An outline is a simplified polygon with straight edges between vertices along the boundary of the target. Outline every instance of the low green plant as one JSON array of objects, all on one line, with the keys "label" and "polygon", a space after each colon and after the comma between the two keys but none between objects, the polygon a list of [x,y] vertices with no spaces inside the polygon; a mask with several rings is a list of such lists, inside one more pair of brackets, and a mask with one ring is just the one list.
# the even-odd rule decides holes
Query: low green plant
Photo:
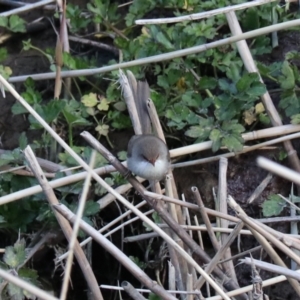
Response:
[{"label": "low green plant", "polygon": [[0,16],[0,27],[2,27],[8,30],[9,31],[17,33],[18,32],[26,32],[26,28],[25,24],[26,24],[24,20],[17,15],[12,15],[8,17]]},{"label": "low green plant", "polygon": [[[38,275],[36,271],[25,266],[26,260],[26,253],[25,248],[26,244],[24,239],[18,239],[16,243],[12,246],[7,246],[5,249],[5,253],[3,257],[3,262],[0,262],[1,269],[5,270],[12,275],[16,276],[25,281],[35,286],[39,286]],[[32,299],[36,299],[36,297],[25,290],[4,279],[0,278],[0,283],[2,287],[0,297],[4,300],[13,299],[17,300]]]},{"label": "low green plant", "polygon": [[265,217],[278,216],[283,210],[286,206],[286,202],[279,196],[274,194],[275,195],[271,195],[266,199],[262,205],[262,209],[263,214]]},{"label": "low green plant", "polygon": [[83,31],[81,30],[86,30],[88,27],[92,22],[91,18],[87,15],[88,16],[83,16],[83,13],[81,7],[80,9],[78,5],[71,4],[73,3],[68,3],[66,11],[67,18],[70,20],[70,29],[72,33],[77,33]]}]

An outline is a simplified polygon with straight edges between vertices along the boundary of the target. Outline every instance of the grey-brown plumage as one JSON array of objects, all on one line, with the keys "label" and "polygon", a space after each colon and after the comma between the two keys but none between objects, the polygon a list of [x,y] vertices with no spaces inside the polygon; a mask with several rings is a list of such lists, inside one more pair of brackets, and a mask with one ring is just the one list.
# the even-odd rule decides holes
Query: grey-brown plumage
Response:
[{"label": "grey-brown plumage", "polygon": [[127,157],[127,163],[128,169],[137,175],[141,177],[146,179],[155,181],[160,180],[165,176],[169,169],[170,161],[169,151],[166,145],[162,140],[157,137],[153,135],[145,134],[147,135],[139,135],[133,136],[130,140],[128,144]]}]

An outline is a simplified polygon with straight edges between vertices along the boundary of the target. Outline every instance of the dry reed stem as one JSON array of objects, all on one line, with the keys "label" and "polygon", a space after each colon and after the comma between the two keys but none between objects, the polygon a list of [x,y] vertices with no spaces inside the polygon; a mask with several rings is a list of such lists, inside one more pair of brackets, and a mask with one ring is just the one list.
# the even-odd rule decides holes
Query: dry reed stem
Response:
[{"label": "dry reed stem", "polygon": [[[11,173],[16,175],[30,177],[34,177],[34,175],[31,171],[27,170],[25,170],[23,169],[27,167],[25,166],[15,167],[11,167],[8,165],[4,166],[0,166],[2,167],[0,169],[3,171],[0,171],[0,175],[8,173]],[[46,173],[45,171],[44,175],[48,178],[55,178],[55,174],[53,173]]]},{"label": "dry reed stem", "polygon": [[197,13],[189,15],[182,16],[169,18],[149,19],[145,19],[137,20],[136,19],[135,24],[139,25],[150,24],[164,24],[181,22],[186,21],[190,21],[202,19],[211,17],[220,14],[229,13],[227,12],[233,11],[247,9],[247,8],[261,5],[272,2],[276,1],[274,0],[255,0],[257,1],[253,1],[245,3],[229,6],[224,7],[205,12]]},{"label": "dry reed stem", "polygon": [[134,76],[131,72],[127,72],[127,76],[125,75],[121,69],[119,71],[119,80],[118,80],[121,86],[122,90],[123,97],[125,101],[128,110],[135,134],[138,135],[142,134],[142,125],[138,115],[138,111],[136,105],[135,100],[137,92],[137,84],[136,80]]},{"label": "dry reed stem", "polygon": [[[246,143],[246,141],[251,141],[259,139],[267,138],[289,134],[300,131],[300,125],[284,125],[282,126],[281,126],[265,129],[260,130],[242,134],[242,137]],[[176,157],[197,152],[206,150],[211,149],[212,145],[212,141],[201,142],[203,143],[194,144],[190,145],[176,149],[174,149],[170,150],[170,153],[171,157]]]},{"label": "dry reed stem", "polygon": [[34,286],[26,281],[21,279],[18,277],[11,274],[7,271],[4,271],[4,270],[0,268],[0,277],[21,288],[38,297],[41,299],[46,300],[57,300],[59,299],[47,293],[43,290]]},{"label": "dry reed stem", "polygon": [[[218,184],[217,205],[216,206],[220,212],[224,214],[228,214],[227,205],[227,176],[228,160],[225,158],[220,158],[219,165],[219,179]],[[238,283],[232,259],[222,264],[222,266],[227,275]],[[229,223],[228,220],[221,218],[220,221],[220,227],[224,228],[228,228]],[[224,259],[227,259],[231,258],[231,250],[228,246],[224,253]],[[221,237],[220,240],[222,246],[228,238],[228,235],[225,233],[221,233]]]},{"label": "dry reed stem", "polygon": [[[187,224],[188,226],[192,226],[190,214],[189,210],[185,207],[182,207],[184,217],[185,221],[184,224]],[[184,194],[180,195],[182,196],[182,201],[185,202],[186,202],[186,200]],[[192,238],[193,236],[193,234],[191,230],[190,229],[189,234]]]},{"label": "dry reed stem", "polygon": [[[294,187],[293,182],[291,188],[291,192],[290,199],[292,200],[290,210],[290,216],[292,217],[297,215],[297,212],[295,211],[299,210],[299,207],[294,204],[296,201],[297,200],[294,194]],[[290,234],[298,234],[298,222],[291,222],[290,227]],[[290,266],[292,270],[296,270],[298,269],[298,265],[293,261],[291,261],[291,266]],[[295,249],[291,249],[299,256],[300,256],[300,250]],[[284,196],[279,195],[282,197]]]},{"label": "dry reed stem", "polygon": [[[95,229],[91,226],[82,220],[80,220],[80,228],[84,231],[103,247],[107,251],[113,256],[126,268],[141,282],[150,289],[156,294],[165,299],[175,300],[176,298],[167,293],[164,289],[152,280],[131,260],[119,249]],[[53,205],[54,209],[61,214],[64,218],[74,224],[76,216],[67,208],[63,205]]]},{"label": "dry reed stem", "polygon": [[299,213],[300,209],[296,204],[295,204],[289,200],[285,197],[280,194],[277,194],[279,197],[289,204],[291,209],[293,208],[294,209],[298,211]]},{"label": "dry reed stem", "polygon": [[[176,271],[175,273],[176,277],[177,286],[179,290],[186,290],[186,283],[188,271],[188,267],[187,262],[180,255],[179,258],[173,248],[168,245],[171,261]],[[167,205],[169,214],[173,218],[175,222],[179,224],[183,224],[182,216],[181,211],[181,207],[177,206],[170,202],[168,202]],[[172,183],[174,183],[173,177],[168,174],[167,173],[165,183],[165,192],[168,197],[173,197],[173,190]],[[167,230],[167,232],[172,238],[180,247],[184,248],[184,244],[180,237],[175,233],[177,232]],[[178,220],[181,216],[180,223]],[[180,214],[177,212],[180,211]],[[178,207],[180,208],[178,211]]]},{"label": "dry reed stem", "polygon": [[[84,183],[76,213],[76,219],[74,223],[73,228],[72,234],[69,241],[68,252],[68,256],[65,269],[63,281],[63,284],[60,298],[61,300],[66,299],[69,283],[74,254],[75,248],[77,241],[77,237],[79,230],[79,222],[82,218],[90,186],[91,180],[91,174],[92,173],[88,172],[86,179]],[[96,157],[96,151],[93,151],[91,155],[89,167],[93,169],[95,163]]]},{"label": "dry reed stem", "polygon": [[[259,74],[258,70],[256,66],[249,48],[245,40],[239,40],[236,44],[238,50],[245,67],[249,73],[253,72],[257,72]],[[261,98],[267,113],[271,120],[273,126],[282,125],[280,117],[272,101],[268,92],[266,92]],[[233,36],[239,36],[242,32],[239,22],[234,11],[230,11],[226,16],[229,26]],[[263,81],[260,77],[260,79],[263,84]]]},{"label": "dry reed stem", "polygon": [[[48,160],[41,158],[37,157],[38,162],[43,169],[43,170],[48,172],[53,173],[60,171],[61,171],[66,168],[63,166]],[[4,154],[8,154],[12,152],[11,151],[2,149],[0,149],[0,155]],[[2,165],[1,168],[3,167]]]},{"label": "dry reed stem", "polygon": [[107,51],[109,51],[116,55],[119,55],[119,51],[116,47],[106,44],[99,42],[98,42],[83,38],[74,36],[69,36],[69,40],[75,42],[88,45],[99,48],[99,49],[103,49]]},{"label": "dry reed stem", "polygon": [[11,0],[0,0],[0,4],[2,4],[13,7],[21,7],[26,5],[29,3],[25,3],[20,1],[20,3],[18,0],[18,2]]},{"label": "dry reed stem", "polygon": [[31,10],[35,9],[36,8],[44,6],[53,2],[55,2],[55,0],[44,0],[36,3],[31,4],[27,4],[21,7],[4,12],[0,13],[0,16],[3,17],[7,17],[13,15],[14,15],[25,12]]},{"label": "dry reed stem", "polygon": [[[259,73],[252,56],[249,48],[245,40],[241,40],[236,43],[238,50],[246,68],[250,72],[257,72]],[[278,126],[283,125],[279,114],[268,92],[266,92],[261,98],[267,113],[271,121],[273,126]],[[297,153],[294,149],[290,140],[286,140],[283,144],[288,156],[290,166],[298,172],[300,172],[300,162]],[[234,35],[238,35],[242,33],[240,25],[234,11],[231,11],[226,15],[228,22],[230,28],[233,34]],[[300,191],[300,186],[298,186],[298,190]],[[260,79],[263,84],[262,77]]]},{"label": "dry reed stem", "polygon": [[[43,190],[46,197],[50,205],[55,205],[59,204],[53,190],[49,185],[44,175],[42,170],[39,165],[30,146],[27,146],[24,151],[25,157],[29,165],[36,177]],[[89,287],[94,298],[99,300],[103,299],[102,295],[98,286],[96,279],[88,261],[82,249],[77,241],[74,245],[74,251],[78,262],[80,266]],[[72,229],[70,225],[61,215],[54,211],[54,214],[68,242],[70,242],[72,234]]]},{"label": "dry reed stem", "polygon": [[[246,140],[253,140],[259,138],[265,138],[269,136],[273,136],[283,134],[285,134],[300,130],[300,125],[285,125],[274,128],[265,129],[244,134],[242,137]],[[0,197],[0,205],[1,205],[29,196],[36,194],[42,191],[41,187],[38,185],[28,188]],[[212,142],[205,142],[201,143],[170,150],[171,157],[176,157],[178,156],[205,150],[211,148]],[[52,188],[56,188],[83,180],[86,176],[87,172],[81,172],[76,174],[67,176],[63,178],[58,179],[48,182]],[[95,169],[95,172],[100,175],[105,174],[112,172],[116,170],[113,166],[110,165]],[[52,163],[54,167],[57,165]],[[40,164],[42,162],[38,159]],[[126,165],[126,161],[124,164]]]},{"label": "dry reed stem", "polygon": [[202,159],[180,163],[173,164],[172,167],[176,168],[183,167],[193,166],[197,164],[207,163],[210,162],[218,160],[222,157],[227,158],[232,157],[259,149],[263,147],[279,143],[284,142],[291,139],[295,139],[300,137],[300,133],[296,133],[290,135],[271,140],[266,142],[261,143],[251,146],[244,146],[242,151],[234,153],[235,152],[229,152],[229,153],[217,155],[210,157]]},{"label": "dry reed stem", "polygon": [[[141,234],[134,236],[125,237],[123,241],[126,242],[135,242],[159,236],[157,233],[153,232],[149,233],[147,233]],[[186,229],[184,230],[190,231],[207,232],[207,228],[205,225],[201,225],[197,224],[199,225],[181,225],[181,228]],[[212,231],[218,233],[225,233],[229,234],[234,230],[231,228],[212,227]],[[245,235],[252,235],[252,231],[244,229],[240,231],[240,234]],[[294,234],[290,234],[287,236],[294,237],[300,240],[300,235]],[[168,226],[165,224],[159,224],[157,225],[161,228],[165,228]],[[221,261],[226,261],[231,259],[225,259]],[[135,221],[135,218],[130,221]],[[130,222],[129,220],[125,223]],[[106,234],[108,235],[110,232]],[[114,228],[113,233],[115,230]]]},{"label": "dry reed stem", "polygon": [[[239,234],[244,225],[244,223],[243,222],[239,222],[231,233],[224,241],[222,245],[209,264],[205,267],[205,270],[209,275],[217,265],[224,255],[226,251],[230,246]],[[196,289],[201,289],[202,286],[205,282],[205,278],[201,277],[195,282],[194,287]],[[232,260],[229,261],[232,262]]]},{"label": "dry reed stem", "polygon": [[[151,100],[148,98],[150,94],[150,90],[147,82],[136,81],[136,79],[132,72],[127,71],[127,76],[131,91],[133,96],[131,100],[133,105],[135,106],[138,113],[136,117],[138,118],[143,132],[138,133],[135,127],[136,121],[133,119],[134,115],[130,115],[136,134],[147,134],[152,133],[151,126],[158,137],[165,141],[164,135],[156,109]],[[184,283],[187,275],[187,263],[181,256],[177,257],[176,251],[168,244],[169,252],[171,259],[176,271],[176,280],[179,289],[185,289]],[[166,194],[172,197],[174,192],[177,199],[178,195],[171,170],[166,177]],[[169,203],[169,210],[174,220],[178,223],[183,224],[181,208],[176,207],[171,203]],[[162,194],[160,183],[157,182],[152,184],[152,189],[158,193]],[[178,245],[183,248],[183,243],[181,239],[172,232],[171,235]],[[130,110],[129,106],[128,99],[126,102],[129,111]],[[123,71],[119,70],[120,74]]]},{"label": "dry reed stem", "polygon": [[[176,281],[175,268],[171,261],[168,260],[168,284],[169,290],[176,290]],[[175,296],[174,294],[171,295]]]},{"label": "dry reed stem", "polygon": [[[199,210],[199,206],[188,202],[184,202],[180,200],[171,198],[163,195],[156,194],[151,192],[145,191],[144,194],[158,200],[170,201],[178,205],[180,205],[188,208],[194,210],[198,211]],[[223,218],[234,223],[238,223],[239,219],[233,216],[224,214],[214,210],[213,209],[205,208],[206,212],[210,215],[217,217]],[[289,217],[281,218],[267,218],[255,220],[261,223],[269,223],[283,221],[283,222],[288,221],[298,221],[300,217],[299,215],[298,217],[294,218],[296,219]],[[273,229],[268,227],[270,232],[271,232],[279,239],[283,240],[288,239],[284,242],[290,243],[291,247],[294,241],[295,242],[294,238],[293,240],[289,239],[289,235],[284,234]]]},{"label": "dry reed stem", "polygon": [[[111,227],[131,214],[132,212],[133,211],[129,210],[124,213],[118,217],[114,219],[109,223],[104,226],[100,229],[97,232],[102,233],[106,231]],[[135,221],[139,220],[139,217],[135,217],[121,224],[105,234],[104,233],[104,237],[107,237],[121,228]],[[89,243],[93,239],[90,237],[88,237],[80,243],[81,247]],[[60,256],[56,259],[56,263],[66,258],[68,254],[68,251]],[[136,205],[136,209],[141,207],[147,203],[146,201],[143,201]],[[143,212],[146,216],[154,212],[153,208],[147,212]]]},{"label": "dry reed stem", "polygon": [[[159,236],[157,233],[153,232],[149,233],[145,233],[133,236],[129,236],[124,238],[123,241],[125,243],[131,243],[140,241],[157,237]],[[181,225],[182,228],[186,230],[202,232],[207,232],[207,227],[204,226],[206,225]],[[212,231],[218,233],[226,233],[230,234],[234,229],[230,228],[212,227]],[[252,232],[249,230],[242,230],[241,229],[240,234],[245,235],[252,235]],[[166,224],[158,224],[159,227],[163,229],[168,227],[167,226]],[[225,261],[231,260],[231,258],[229,259],[223,259],[222,262]]]},{"label": "dry reed stem", "polygon": [[[232,256],[231,259],[236,259],[251,253],[262,249],[262,246],[258,246],[250,249],[237,254],[237,255]],[[223,261],[220,261],[221,264],[224,260],[221,260]],[[240,232],[241,234],[241,231]],[[251,234],[252,236],[252,233]]]},{"label": "dry reed stem", "polygon": [[[187,285],[187,289],[186,287],[187,292],[189,292],[193,291],[193,278],[192,274],[188,273],[187,276],[187,281],[186,279]],[[186,299],[189,300],[194,300],[194,296],[192,294],[188,294]]]},{"label": "dry reed stem", "polygon": [[272,161],[263,157],[258,157],[257,160],[257,165],[262,168],[267,170],[272,173],[284,178],[299,185],[300,185],[300,174],[297,172],[279,164]]},{"label": "dry reed stem", "polygon": [[252,262],[251,267],[252,276],[253,289],[249,294],[250,299],[261,300],[267,300],[264,296],[262,285],[262,279],[259,274],[257,270],[255,265]]},{"label": "dry reed stem", "polygon": [[204,223],[206,227],[209,237],[214,249],[216,252],[220,249],[220,245],[215,235],[210,221],[208,216],[203,202],[201,196],[197,187],[192,187],[191,190],[193,194],[195,200],[198,205],[200,213],[201,213],[202,220]]},{"label": "dry reed stem", "polygon": [[248,265],[252,264],[253,263],[258,267],[261,269],[262,269],[266,270],[270,272],[279,274],[293,278],[299,281],[300,281],[300,276],[299,272],[294,271],[287,268],[280,267],[280,266],[262,261],[254,259],[252,259],[248,257],[247,257],[243,259],[239,259],[241,260],[239,261]]},{"label": "dry reed stem", "polygon": [[[121,69],[119,70],[120,78],[122,78],[121,84],[124,96],[127,95],[125,101],[128,109],[135,133],[136,134],[148,134],[152,133],[151,126],[160,138],[165,141],[164,135],[161,126],[154,104],[150,108],[147,104],[149,100],[150,90],[147,82],[137,81],[134,75],[131,71],[127,71],[127,76],[126,78],[129,84],[124,84],[125,80],[125,76]],[[172,262],[176,270],[177,282],[179,289],[185,289],[182,279],[186,279],[187,267],[186,261],[181,257],[176,257],[177,255],[175,251],[168,244],[169,252]],[[166,193],[173,197],[173,190],[176,190],[175,184],[172,176],[167,176],[166,184],[168,184],[169,189],[166,189]],[[170,212],[175,221],[178,223],[178,219],[181,215],[181,211],[177,214],[176,208],[173,204],[169,203]],[[152,189],[162,195],[161,187],[159,182],[150,184]],[[172,237],[183,249],[183,243],[178,236],[176,236],[173,231]],[[169,230],[165,232],[169,235]]]},{"label": "dry reed stem", "polygon": [[252,194],[247,200],[246,203],[249,204],[250,204],[261,195],[264,190],[268,185],[272,179],[273,177],[274,176],[270,173],[268,173],[264,180],[259,184]]},{"label": "dry reed stem", "polygon": [[[152,228],[155,231],[170,244],[174,247],[175,250],[185,258],[188,263],[195,267],[198,272],[202,275],[205,276],[208,281],[216,291],[218,293],[224,296],[224,292],[220,289],[210,277],[206,275],[202,268],[171,238],[154,223],[146,217],[130,203],[120,195],[116,195],[115,191],[103,181],[101,185],[105,187],[110,192],[115,194],[120,202],[130,209]],[[170,216],[165,210],[160,203],[146,196],[145,199],[152,207],[156,209],[161,218],[169,225],[192,250],[198,256],[205,261],[210,261],[210,259],[195,242]],[[111,163],[117,168],[120,173],[127,176],[127,179],[140,194],[143,194],[145,189],[133,176],[129,174],[127,169],[105,148],[94,138],[86,132],[80,134],[99,152]],[[224,278],[225,274],[222,273],[220,269],[216,269],[215,272],[219,277]],[[234,289],[234,284],[230,280],[225,282],[231,286],[228,288]]]},{"label": "dry reed stem", "polygon": [[131,298],[135,300],[146,300],[146,298],[141,294],[127,281],[123,281],[121,284],[122,287]]},{"label": "dry reed stem", "polygon": [[[230,195],[228,198],[228,203],[233,210],[235,211],[238,216],[245,224],[249,228],[253,235],[256,239],[262,246],[267,253],[274,262],[280,266],[287,268],[283,261],[275,251],[273,247],[275,246],[286,254],[294,260],[299,264],[300,258],[292,251],[282,243],[274,237],[259,226],[258,226],[253,222],[251,220],[247,215]],[[297,294],[300,297],[300,287],[297,281],[291,278],[287,278],[287,279]],[[268,243],[267,239],[274,245],[272,246]]]},{"label": "dry reed stem", "polygon": [[[82,70],[68,71],[64,71],[60,74],[62,78],[69,77],[90,76],[115,70],[128,68],[130,67],[153,63],[169,60],[176,58],[199,53],[204,51],[236,42],[242,40],[253,38],[261,35],[265,35],[275,31],[283,30],[300,25],[300,21],[298,18],[297,20],[289,21],[283,23],[277,24],[254,30],[238,35],[226,38],[219,41],[215,41],[204,45],[195,46],[190,48],[175,51],[167,53],[139,59],[128,62],[121,63],[109,66],[93,69]],[[12,77],[8,80],[12,83],[17,82],[21,82],[25,81],[29,76],[34,80],[40,80],[55,79],[55,73],[49,72],[50,73],[34,74],[26,75],[22,76]]]},{"label": "dry reed stem", "polygon": [[299,250],[299,240],[295,239],[291,237],[287,240],[286,239],[288,236],[269,227],[264,224],[258,222],[258,221],[247,216],[239,205],[236,204],[231,196],[228,196],[229,202],[234,206],[234,210],[235,210],[239,218],[243,218],[243,220],[247,226],[252,228],[257,231],[271,242],[276,246],[282,251],[286,253],[287,255],[291,254],[293,259],[299,263],[300,262],[300,258],[291,251],[289,247],[295,248]]},{"label": "dry reed stem", "polygon": [[[103,209],[111,203],[115,201],[116,199],[113,195],[109,194],[107,194],[97,201],[97,202],[99,205],[101,210]],[[123,194],[125,193],[132,188],[131,184],[127,183],[117,187],[115,189],[119,194]],[[137,180],[142,183],[143,182],[147,179],[139,178],[141,177],[136,177]]]},{"label": "dry reed stem", "polygon": [[[265,287],[273,285],[284,281],[288,279],[284,276],[282,275],[264,281],[262,282],[262,286]],[[230,297],[234,297],[237,295],[241,293],[245,293],[251,291],[253,288],[253,284],[246,286],[234,291],[229,292],[226,294]],[[218,296],[208,297],[204,299],[206,300],[222,300],[222,298],[221,297],[217,295]],[[299,270],[295,272],[300,272],[300,270]]]},{"label": "dry reed stem", "polygon": [[[166,291],[172,294],[183,295],[193,294],[192,295],[200,295],[202,294],[198,291],[193,291],[189,292],[185,291],[172,290],[168,290]],[[99,286],[101,287],[100,288],[106,289],[119,291],[123,291],[123,288],[118,286],[105,285],[103,284]],[[147,289],[137,288],[136,290],[142,293],[151,293],[151,290]]]},{"label": "dry reed stem", "polygon": [[[41,189],[40,185],[38,185],[18,191],[2,197],[0,197],[0,205],[4,205],[4,204],[24,198],[38,193],[42,192],[42,187]],[[49,184],[52,188],[56,188],[74,183],[79,181],[84,180],[87,175],[87,172],[81,172],[76,174],[67,176],[63,178],[53,180],[49,182]],[[111,166],[108,166],[104,167],[98,168],[93,171],[99,175],[101,175],[109,173],[115,171],[115,170],[116,169]]]}]

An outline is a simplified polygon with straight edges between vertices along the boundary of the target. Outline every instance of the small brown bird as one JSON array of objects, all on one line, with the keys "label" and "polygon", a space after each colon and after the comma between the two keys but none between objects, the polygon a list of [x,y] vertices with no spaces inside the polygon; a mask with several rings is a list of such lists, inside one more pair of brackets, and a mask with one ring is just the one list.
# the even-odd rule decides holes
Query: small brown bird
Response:
[{"label": "small brown bird", "polygon": [[170,166],[170,158],[169,151],[165,143],[159,138],[153,135],[147,134],[141,135],[136,135],[131,138],[128,144],[127,157],[127,163],[128,169],[137,175],[141,177],[149,180],[158,181],[162,179],[167,173]]}]

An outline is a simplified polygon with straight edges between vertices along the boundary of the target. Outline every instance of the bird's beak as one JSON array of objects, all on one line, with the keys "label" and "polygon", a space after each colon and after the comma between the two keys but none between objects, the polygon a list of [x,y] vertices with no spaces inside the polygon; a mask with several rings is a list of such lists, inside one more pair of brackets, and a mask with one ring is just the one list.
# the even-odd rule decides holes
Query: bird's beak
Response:
[{"label": "bird's beak", "polygon": [[150,163],[154,166],[155,166],[156,158],[155,160],[153,159],[154,160],[149,160]]}]

